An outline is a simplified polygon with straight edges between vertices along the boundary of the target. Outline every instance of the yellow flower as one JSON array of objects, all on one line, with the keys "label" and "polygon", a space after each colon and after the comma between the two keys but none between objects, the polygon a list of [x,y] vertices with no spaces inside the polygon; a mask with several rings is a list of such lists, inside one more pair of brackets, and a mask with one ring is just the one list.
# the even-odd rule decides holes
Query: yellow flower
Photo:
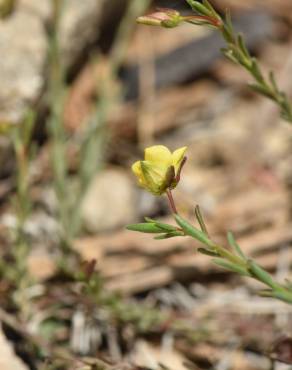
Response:
[{"label": "yellow flower", "polygon": [[185,147],[180,148],[171,153],[169,149],[162,145],[157,145],[145,149],[145,160],[135,162],[132,166],[132,170],[138,179],[139,185],[156,195],[160,195],[167,191],[167,189],[171,189],[175,188],[179,181],[181,168],[185,161],[185,153],[187,148]]}]

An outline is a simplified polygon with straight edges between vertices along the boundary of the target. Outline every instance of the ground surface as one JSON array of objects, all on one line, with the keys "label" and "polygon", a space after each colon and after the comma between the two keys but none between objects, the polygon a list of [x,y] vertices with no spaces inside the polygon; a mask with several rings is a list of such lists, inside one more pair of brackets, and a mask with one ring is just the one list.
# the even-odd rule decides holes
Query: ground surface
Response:
[{"label": "ground surface", "polygon": [[[31,245],[27,266],[34,282],[29,289],[16,289],[4,273],[1,285],[0,318],[3,324],[3,336],[0,340],[0,369],[130,369],[202,369],[267,370],[272,368],[270,358],[274,350],[280,358],[291,362],[291,344],[280,339],[291,334],[291,306],[275,300],[258,296],[259,284],[226,272],[213,264],[210,258],[195,251],[200,246],[188,237],[157,241],[149,235],[126,231],[124,226],[148,216],[172,222],[166,199],[155,197],[138,188],[130,171],[131,164],[142,156],[144,147],[155,144],[163,144],[173,149],[187,145],[188,159],[179,185],[174,193],[179,213],[193,220],[194,205],[200,204],[213,238],[225,244],[227,231],[232,230],[245,253],[256,260],[280,281],[291,278],[292,251],[291,200],[292,128],[278,117],[278,111],[272,104],[250,92],[246,84],[250,80],[244,71],[221,58],[209,30],[187,26],[173,30],[157,29],[140,26],[135,31],[130,43],[119,86],[112,86],[112,92],[122,87],[128,97],[113,105],[107,120],[104,168],[97,173],[82,205],[84,231],[73,242],[74,252],[67,259],[68,269],[60,269],[57,264],[59,227],[55,219],[56,201],[52,189],[52,173],[49,169],[49,142],[35,136],[42,145],[32,165],[31,192],[34,206],[26,231],[30,235]],[[291,94],[291,1],[266,1],[264,7],[260,1],[248,0],[241,8],[235,1],[215,2],[221,11],[228,5],[244,23],[257,14],[266,12],[266,18],[248,24],[251,45],[266,70],[273,69],[282,87]],[[66,129],[75,139],[93,110],[96,92],[94,77],[108,62],[106,55],[103,60],[82,62],[72,74],[65,106],[64,119]],[[10,200],[15,189],[14,180],[8,167],[0,188],[1,204],[2,256],[9,265],[9,231],[15,220]],[[91,266],[84,267],[83,261],[96,260],[94,286],[87,286],[81,277],[78,282],[70,268],[91,274]],[[165,70],[165,82],[159,90],[155,89],[155,68],[167,54],[168,62],[157,67]],[[179,56],[181,47],[193,50],[194,64]],[[74,139],[68,147],[72,175],[75,169]],[[276,361],[275,369],[290,369],[288,365]],[[202,55],[202,40],[207,53]]]}]

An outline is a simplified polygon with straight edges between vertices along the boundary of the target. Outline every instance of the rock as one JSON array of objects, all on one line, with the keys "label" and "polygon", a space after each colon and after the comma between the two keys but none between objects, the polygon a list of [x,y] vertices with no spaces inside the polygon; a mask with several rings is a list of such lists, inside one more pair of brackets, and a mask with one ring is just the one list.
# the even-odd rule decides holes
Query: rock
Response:
[{"label": "rock", "polygon": [[96,243],[96,237],[84,237],[74,241],[73,246],[74,250],[79,253],[83,260],[88,261],[96,260],[99,264],[102,259],[103,259],[104,255],[104,250],[103,246]]},{"label": "rock", "polygon": [[85,196],[82,206],[82,215],[85,227],[92,233],[114,229],[135,221],[137,212],[136,201],[137,194],[136,191],[136,187],[127,174],[118,169],[112,168],[103,171],[95,176]]},{"label": "rock", "polygon": [[156,347],[149,343],[143,340],[137,340],[135,344],[134,349],[130,356],[130,361],[134,364],[143,368],[149,368],[157,370],[163,368],[167,369],[186,370],[187,368],[183,365],[187,360],[177,351],[173,348],[162,348]]},{"label": "rock", "polygon": [[[0,122],[9,122],[16,123],[22,120],[25,112],[30,104],[37,101],[45,85],[45,76],[44,72],[47,60],[48,43],[45,26],[51,14],[51,0],[19,0],[15,11],[8,17],[0,22],[0,53],[2,57],[0,61]],[[64,14],[60,30],[60,41],[63,58],[66,66],[71,66],[79,57],[84,48],[98,36],[98,25],[105,0],[66,0]]]},{"label": "rock", "polygon": [[103,0],[95,1],[97,0],[66,0],[66,7],[60,29],[60,41],[65,65],[70,67],[72,63],[76,62],[85,48],[95,40],[96,40],[99,30],[99,23],[101,19],[103,4],[107,1]]},{"label": "rock", "polygon": [[0,93],[0,121],[16,122],[22,119],[27,103],[35,100],[40,93],[43,86],[43,79],[42,74],[45,62],[47,50],[47,44],[45,32],[43,25],[43,20],[38,13],[35,13],[24,4],[20,3],[17,11],[4,21],[0,21],[0,53],[2,57],[0,61],[0,78],[1,82]]},{"label": "rock", "polygon": [[57,265],[55,260],[50,254],[43,250],[45,248],[40,247],[30,253],[27,260],[27,267],[29,272],[34,279],[39,282],[50,278],[56,273],[57,269]]},{"label": "rock", "polygon": [[0,327],[0,366],[1,370],[28,370],[28,368],[24,363],[16,354],[13,348],[13,346],[12,342],[7,339],[4,334],[2,330],[2,327]]}]

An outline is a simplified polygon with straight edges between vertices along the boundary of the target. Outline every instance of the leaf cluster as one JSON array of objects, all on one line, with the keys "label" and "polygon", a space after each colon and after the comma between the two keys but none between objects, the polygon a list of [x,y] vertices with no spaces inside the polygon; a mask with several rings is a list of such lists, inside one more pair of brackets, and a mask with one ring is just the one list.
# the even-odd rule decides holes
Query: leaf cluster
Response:
[{"label": "leaf cluster", "polygon": [[290,283],[284,284],[280,284],[274,280],[270,274],[261,267],[253,260],[247,257],[239,246],[231,232],[227,233],[227,238],[230,248],[219,245],[211,239],[207,230],[200,208],[196,205],[195,216],[200,228],[196,227],[176,213],[174,216],[177,226],[166,224],[149,218],[145,218],[146,222],[142,223],[128,225],[126,229],[143,233],[160,234],[153,239],[165,239],[178,236],[189,236],[201,243],[204,247],[199,247],[198,251],[203,254],[213,257],[213,262],[217,265],[229,271],[258,280],[268,287],[259,293],[262,295],[273,297],[292,304],[292,288]]},{"label": "leaf cluster", "polygon": [[147,217],[144,218],[146,222],[142,223],[127,225],[127,229],[132,231],[136,231],[144,233],[158,234],[160,234],[153,238],[157,240],[172,238],[172,237],[181,236],[185,236],[184,232],[180,229],[178,227],[163,223],[160,222]]}]

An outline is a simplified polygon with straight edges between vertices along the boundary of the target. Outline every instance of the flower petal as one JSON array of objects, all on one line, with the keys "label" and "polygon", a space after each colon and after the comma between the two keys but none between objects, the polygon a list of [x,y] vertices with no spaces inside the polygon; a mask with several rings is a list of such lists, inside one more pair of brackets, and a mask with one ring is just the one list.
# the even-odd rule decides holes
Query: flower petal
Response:
[{"label": "flower petal", "polygon": [[172,157],[171,153],[168,148],[162,145],[157,145],[145,149],[145,160],[157,166],[162,168],[164,167],[168,168],[172,163]]},{"label": "flower petal", "polygon": [[141,161],[136,161],[132,166],[132,170],[134,174],[135,174],[138,179],[140,185],[142,186],[146,186],[147,184],[144,176],[143,173],[141,166]]},{"label": "flower petal", "polygon": [[163,177],[158,173],[156,173],[153,169],[153,165],[146,161],[142,161],[140,162],[143,175],[143,176],[145,180],[145,184],[147,189],[154,194],[158,194],[161,192],[159,191],[162,181],[163,183]]},{"label": "flower petal", "polygon": [[131,167],[134,174],[138,177],[140,177],[142,174],[141,164],[140,162],[142,161],[137,161],[131,166],[133,167]]},{"label": "flower petal", "polygon": [[151,175],[153,178],[155,182],[160,183],[163,181],[164,181],[166,175],[167,169],[167,167],[163,166],[152,165],[154,164],[147,161],[142,161],[147,164],[148,168],[150,169]]},{"label": "flower petal", "polygon": [[177,171],[185,155],[185,153],[187,149],[187,147],[183,147],[176,150],[172,153],[172,164],[175,168],[176,172]]}]

